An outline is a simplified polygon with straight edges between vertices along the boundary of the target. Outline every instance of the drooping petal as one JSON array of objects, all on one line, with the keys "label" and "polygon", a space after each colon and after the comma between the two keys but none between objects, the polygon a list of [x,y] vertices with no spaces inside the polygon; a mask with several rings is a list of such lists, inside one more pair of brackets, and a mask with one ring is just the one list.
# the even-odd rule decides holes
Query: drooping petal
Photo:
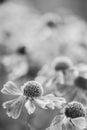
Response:
[{"label": "drooping petal", "polygon": [[17,119],[20,115],[21,111],[25,101],[25,98],[22,96],[19,97],[19,98],[5,102],[4,104],[3,102],[3,107],[7,109],[7,114],[8,116],[14,118],[12,119]]},{"label": "drooping petal", "polygon": [[65,99],[60,97],[56,97],[52,94],[48,94],[50,95],[43,96],[37,99],[35,99],[36,102],[41,108],[46,109],[48,108],[55,109],[55,107],[59,108],[63,107],[61,106],[66,103]]},{"label": "drooping petal", "polygon": [[78,128],[81,130],[86,128],[86,121],[85,117],[78,117],[80,118],[76,118],[72,119],[72,123]]},{"label": "drooping petal", "polygon": [[64,116],[62,115],[59,115],[55,116],[52,122],[51,121],[51,125],[45,130],[62,130],[62,121]]},{"label": "drooping petal", "polygon": [[51,108],[52,109],[56,108],[53,106],[55,106],[54,103],[50,103],[49,101],[45,99],[43,100],[39,99],[35,99],[36,104],[41,108],[43,109],[47,109],[47,107]]},{"label": "drooping petal", "polygon": [[8,81],[4,86],[1,91],[2,93],[8,95],[6,94],[11,95],[22,95],[22,91],[11,81]]},{"label": "drooping petal", "polygon": [[36,107],[35,106],[29,99],[25,104],[25,106],[27,110],[28,114],[30,114],[34,113]]},{"label": "drooping petal", "polygon": [[2,106],[3,106],[4,110],[6,108],[8,108],[18,99],[14,99],[9,101],[4,102]]},{"label": "drooping petal", "polygon": [[55,105],[55,107],[59,108],[63,107],[61,106],[64,105],[66,102],[65,98],[61,97],[57,97],[52,94],[47,94],[49,95],[44,96],[45,100],[49,100],[50,103],[54,103]]}]

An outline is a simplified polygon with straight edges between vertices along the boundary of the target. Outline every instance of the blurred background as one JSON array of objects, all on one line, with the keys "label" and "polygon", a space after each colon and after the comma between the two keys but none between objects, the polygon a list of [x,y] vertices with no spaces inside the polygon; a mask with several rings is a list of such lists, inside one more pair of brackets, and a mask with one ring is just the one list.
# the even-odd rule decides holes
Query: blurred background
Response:
[{"label": "blurred background", "polygon": [[[66,56],[70,57],[74,64],[83,62],[87,64],[87,13],[86,15],[87,9],[87,0],[0,0],[0,89],[2,89],[4,83],[10,80],[14,81],[17,85],[21,85],[27,81],[33,79],[37,76],[38,71],[46,64],[50,64],[56,56]],[[13,98],[4,95],[0,93],[0,130],[26,130],[30,129],[27,124],[27,122],[32,125],[32,130],[43,130],[48,127],[51,121],[57,112],[56,110],[52,111],[50,110],[46,111],[40,110],[42,109],[36,110],[35,114],[28,116],[26,110],[24,109],[19,119],[15,120],[7,117],[6,112],[2,107],[2,103],[8,99]]]}]

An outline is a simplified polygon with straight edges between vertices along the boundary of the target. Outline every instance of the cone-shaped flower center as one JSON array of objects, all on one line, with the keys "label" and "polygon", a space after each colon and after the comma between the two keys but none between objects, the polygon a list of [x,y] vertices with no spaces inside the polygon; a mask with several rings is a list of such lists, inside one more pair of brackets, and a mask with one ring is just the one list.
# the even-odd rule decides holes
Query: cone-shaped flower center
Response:
[{"label": "cone-shaped flower center", "polygon": [[56,71],[61,70],[63,71],[69,68],[69,65],[63,62],[59,63],[55,65],[55,69]]},{"label": "cone-shaped flower center", "polygon": [[33,98],[34,97],[38,97],[42,95],[43,93],[43,88],[42,87],[38,82],[34,81],[30,81],[28,82],[23,86],[25,86],[24,89],[24,94],[25,96]]},{"label": "cone-shaped flower center", "polygon": [[47,26],[51,28],[55,28],[56,27],[56,23],[53,21],[51,20],[47,22]]},{"label": "cone-shaped flower center", "polygon": [[65,70],[70,68],[72,65],[72,64],[71,60],[67,57],[59,57],[55,59],[53,65],[55,70],[58,71],[58,70],[65,71]]},{"label": "cone-shaped flower center", "polygon": [[80,103],[76,102],[71,102],[73,103],[69,103],[65,109],[65,113],[66,117],[72,118],[85,117],[85,110],[84,106]]},{"label": "cone-shaped flower center", "polygon": [[87,90],[87,79],[84,78],[79,76],[79,77],[76,78],[74,82],[76,86],[82,89]]}]

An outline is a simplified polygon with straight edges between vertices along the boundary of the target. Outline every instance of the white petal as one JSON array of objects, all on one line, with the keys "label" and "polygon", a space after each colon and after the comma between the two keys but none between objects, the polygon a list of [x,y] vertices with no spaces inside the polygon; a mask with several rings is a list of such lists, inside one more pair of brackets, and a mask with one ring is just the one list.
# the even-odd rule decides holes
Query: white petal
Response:
[{"label": "white petal", "polygon": [[12,119],[17,119],[20,115],[23,105],[25,101],[25,98],[22,96],[19,97],[19,98],[5,102],[3,105],[4,108],[7,108],[7,114],[8,116],[14,118]]},{"label": "white petal", "polygon": [[86,119],[83,117],[78,117],[80,118],[76,118],[71,120],[72,122],[77,128],[82,129],[86,128]]},{"label": "white petal", "polygon": [[54,108],[54,104],[51,103],[50,105],[50,102],[48,100],[44,99],[45,100],[39,99],[35,99],[35,101],[39,107],[44,108],[42,109],[47,109],[48,106],[52,108],[53,110]]},{"label": "white petal", "polygon": [[57,97],[52,94],[51,94],[44,96],[40,99],[46,102],[47,100],[49,103],[50,104],[54,104],[54,106],[60,109],[62,106],[63,105],[67,102],[66,101],[65,99],[61,97]]},{"label": "white petal", "polygon": [[58,115],[56,116],[55,116],[50,126],[47,130],[62,130],[62,125],[63,115]]},{"label": "white petal", "polygon": [[62,124],[60,123],[54,126],[50,126],[50,130],[62,130]]},{"label": "white petal", "polygon": [[3,108],[6,109],[4,108],[9,108],[11,105],[12,104],[18,99],[12,99],[14,100],[7,101],[3,103]]},{"label": "white petal", "polygon": [[30,114],[34,113],[36,107],[35,106],[29,99],[25,104],[25,106],[27,110],[28,114]]},{"label": "white petal", "polygon": [[10,95],[22,95],[22,91],[11,81],[8,81],[4,86],[1,91],[2,93]]}]

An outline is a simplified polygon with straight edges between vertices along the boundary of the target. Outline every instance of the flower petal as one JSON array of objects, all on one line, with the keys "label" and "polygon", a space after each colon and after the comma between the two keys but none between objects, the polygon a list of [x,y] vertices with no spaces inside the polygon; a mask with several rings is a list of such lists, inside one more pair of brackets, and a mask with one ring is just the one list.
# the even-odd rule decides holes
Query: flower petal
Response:
[{"label": "flower petal", "polygon": [[9,101],[4,102],[2,106],[3,106],[4,110],[6,108],[9,108],[11,105],[12,104],[18,99],[14,99]]},{"label": "flower petal", "polygon": [[20,115],[23,105],[25,101],[25,98],[22,96],[19,97],[19,98],[5,102],[4,104],[3,102],[3,107],[6,108],[7,108],[7,114],[8,116],[14,118],[12,119],[17,119]]},{"label": "flower petal", "polygon": [[51,105],[49,101],[45,99],[43,100],[39,99],[35,99],[35,101],[39,107],[41,107],[43,109],[47,109],[47,107],[51,107],[49,108],[54,109],[54,104],[52,102]]},{"label": "flower petal", "polygon": [[57,115],[57,117],[56,115],[51,123],[50,127],[49,127],[45,130],[62,130],[62,121],[64,116],[62,115]]},{"label": "flower petal", "polygon": [[51,103],[55,104],[55,108],[56,107],[60,109],[66,102],[65,98],[59,97],[57,97],[52,94],[47,94],[49,95],[44,96],[45,100],[47,100]]},{"label": "flower petal", "polygon": [[54,109],[56,108],[54,107],[61,108],[64,103],[66,103],[66,102],[64,98],[56,97],[52,94],[48,94],[50,95],[43,96],[37,99],[35,99],[36,102],[41,108],[45,109],[49,108]]},{"label": "flower petal", "polygon": [[4,86],[1,91],[2,93],[10,95],[22,95],[22,91],[11,81],[8,81]]},{"label": "flower petal", "polygon": [[78,117],[80,118],[75,118],[71,120],[72,122],[77,128],[82,129],[86,128],[86,119],[83,117]]},{"label": "flower petal", "polygon": [[36,107],[35,106],[29,99],[25,104],[25,106],[27,110],[28,114],[30,114],[34,113]]}]

